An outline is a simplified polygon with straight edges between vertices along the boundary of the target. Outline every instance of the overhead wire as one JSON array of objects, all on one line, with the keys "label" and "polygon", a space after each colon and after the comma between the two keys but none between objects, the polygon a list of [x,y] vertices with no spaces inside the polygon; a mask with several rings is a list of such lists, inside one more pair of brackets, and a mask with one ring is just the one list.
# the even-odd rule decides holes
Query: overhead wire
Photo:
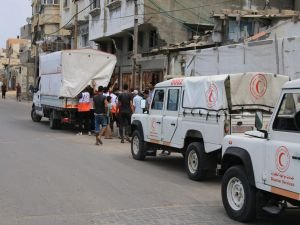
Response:
[{"label": "overhead wire", "polygon": [[[158,6],[157,8],[161,11],[158,12],[139,14],[136,16],[158,15],[161,14],[166,16],[184,25],[185,25],[185,21],[184,21],[169,14],[168,13],[174,12],[185,11],[211,6],[217,5],[234,1],[235,0],[228,0],[224,1],[212,4],[208,4],[200,5],[192,7],[188,7],[179,9],[171,10],[165,10]],[[66,27],[75,17],[76,16],[84,11],[88,8],[93,4],[93,2],[86,7],[73,15],[70,20],[57,30],[48,34],[44,34],[47,36],[52,35],[57,33]],[[123,16],[119,17],[111,18],[111,20],[129,18],[129,17],[133,17],[135,16],[134,14],[132,15]],[[96,22],[107,20],[105,19],[99,19],[97,20],[88,20],[91,21],[98,21]],[[186,27],[186,28],[191,30],[191,28],[190,27]],[[153,2],[153,0],[148,0],[151,2]],[[156,4],[154,1],[154,5]],[[147,7],[145,4],[144,5]]]}]

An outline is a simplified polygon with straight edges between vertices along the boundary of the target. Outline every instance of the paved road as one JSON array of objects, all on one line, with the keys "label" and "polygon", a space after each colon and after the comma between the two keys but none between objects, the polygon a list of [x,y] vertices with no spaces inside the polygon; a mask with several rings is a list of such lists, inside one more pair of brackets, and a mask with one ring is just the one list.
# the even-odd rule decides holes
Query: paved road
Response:
[{"label": "paved road", "polygon": [[[132,159],[129,150],[129,144],[120,144],[118,139],[105,140],[103,146],[94,146],[94,137],[84,136],[76,136],[74,131],[68,130],[53,131],[48,128],[48,123],[45,119],[40,123],[32,123],[29,117],[30,104],[25,102],[19,103],[12,100],[0,101],[0,225],[65,225],[134,224],[138,225],[149,224],[175,225],[180,224],[225,225],[238,224],[229,219],[225,213],[221,204],[219,179],[214,179],[204,183],[190,181],[186,176],[183,167],[183,159],[179,154],[168,157],[151,158],[144,162],[139,162]],[[300,215],[298,211],[291,211],[277,218],[261,218],[252,224],[299,224]]]}]

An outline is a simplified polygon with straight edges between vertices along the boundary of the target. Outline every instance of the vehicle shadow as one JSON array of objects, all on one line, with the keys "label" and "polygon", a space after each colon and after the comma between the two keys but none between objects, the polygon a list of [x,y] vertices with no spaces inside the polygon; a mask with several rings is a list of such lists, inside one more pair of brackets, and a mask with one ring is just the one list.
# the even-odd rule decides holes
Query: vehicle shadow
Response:
[{"label": "vehicle shadow", "polygon": [[[175,173],[179,173],[187,179],[189,179],[185,170],[185,164],[183,156],[179,153],[173,153],[169,156],[161,156],[159,155],[155,157],[151,157],[151,156],[146,157],[145,163],[152,166],[156,166],[157,167],[163,171],[173,172]],[[204,182],[211,183],[220,183],[222,177],[218,176],[212,176],[214,177],[210,177]]]}]

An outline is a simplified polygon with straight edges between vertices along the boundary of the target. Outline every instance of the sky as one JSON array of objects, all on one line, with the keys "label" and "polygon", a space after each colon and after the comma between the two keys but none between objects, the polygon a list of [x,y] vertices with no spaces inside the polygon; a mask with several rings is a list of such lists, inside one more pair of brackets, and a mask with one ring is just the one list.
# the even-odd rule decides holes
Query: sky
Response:
[{"label": "sky", "polygon": [[31,17],[31,0],[1,0],[0,13],[0,48],[5,48],[6,46],[6,40],[9,38],[16,38],[19,34],[20,36],[20,27],[27,24],[26,19],[27,17]]}]

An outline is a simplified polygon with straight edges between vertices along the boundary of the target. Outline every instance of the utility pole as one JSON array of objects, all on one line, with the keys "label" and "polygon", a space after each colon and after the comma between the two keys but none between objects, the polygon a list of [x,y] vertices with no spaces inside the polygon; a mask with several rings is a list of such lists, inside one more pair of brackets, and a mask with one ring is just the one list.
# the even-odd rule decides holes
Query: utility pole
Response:
[{"label": "utility pole", "polygon": [[138,0],[134,0],[134,30],[133,45],[133,49],[132,66],[132,77],[133,75],[132,84],[132,88],[135,88],[136,86],[136,79],[138,74],[137,73],[137,63],[138,45]]},{"label": "utility pole", "polygon": [[73,0],[75,5],[75,15],[74,30],[74,49],[77,49],[78,39],[78,2],[77,4],[78,0]]}]

